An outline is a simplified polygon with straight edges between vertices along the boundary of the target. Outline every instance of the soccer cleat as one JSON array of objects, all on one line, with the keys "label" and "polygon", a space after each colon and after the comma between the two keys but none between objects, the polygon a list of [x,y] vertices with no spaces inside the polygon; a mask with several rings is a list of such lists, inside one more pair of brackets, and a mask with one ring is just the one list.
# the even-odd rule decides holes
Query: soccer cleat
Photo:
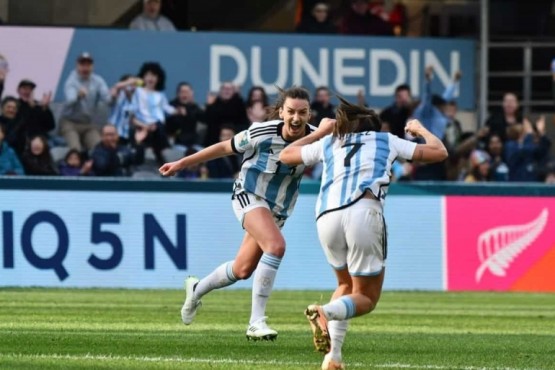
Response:
[{"label": "soccer cleat", "polygon": [[330,343],[331,343],[327,324],[327,320],[321,306],[315,305],[309,305],[305,311],[305,314],[311,326],[313,334],[313,340],[315,348],[318,352],[324,353],[328,353],[331,347]]},{"label": "soccer cleat", "polygon": [[249,340],[253,340],[255,341],[260,340],[264,340],[268,341],[269,340],[274,341],[278,335],[277,331],[272,329],[267,326],[266,321],[267,317],[263,317],[248,326],[246,334],[246,338]]},{"label": "soccer cleat", "polygon": [[194,290],[195,286],[199,281],[199,279],[193,276],[190,276],[186,278],[185,282],[186,298],[181,310],[181,317],[184,324],[187,325],[191,324],[196,314],[198,308],[202,305],[201,301],[194,298]]},{"label": "soccer cleat", "polygon": [[324,360],[321,367],[322,370],[345,370],[345,366],[342,362],[338,362],[332,359],[331,354],[332,353],[329,353],[325,355]]}]

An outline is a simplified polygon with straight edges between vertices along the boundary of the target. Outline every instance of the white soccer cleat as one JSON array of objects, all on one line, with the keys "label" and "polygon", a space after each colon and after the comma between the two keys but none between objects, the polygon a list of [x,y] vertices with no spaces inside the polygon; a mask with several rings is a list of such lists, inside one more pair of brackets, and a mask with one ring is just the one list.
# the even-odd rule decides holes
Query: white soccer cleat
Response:
[{"label": "white soccer cleat", "polygon": [[267,326],[266,321],[267,317],[262,317],[262,318],[249,325],[246,334],[246,338],[249,340],[270,340],[272,341],[276,339],[278,334],[276,331]]},{"label": "white soccer cleat", "polygon": [[199,282],[199,279],[193,276],[190,276],[186,278],[185,282],[186,298],[181,310],[181,317],[184,324],[186,325],[190,325],[196,315],[197,309],[202,305],[201,301],[194,298],[194,289],[195,285]]},{"label": "white soccer cleat", "polygon": [[310,323],[313,334],[313,341],[315,348],[318,352],[325,353],[329,353],[331,346],[331,340],[329,334],[327,323],[327,318],[326,318],[321,306],[315,305],[309,305],[305,311],[305,315]]},{"label": "white soccer cleat", "polygon": [[332,359],[331,354],[332,353],[329,353],[325,355],[324,360],[321,367],[322,370],[345,370],[345,366],[342,362],[338,362]]}]

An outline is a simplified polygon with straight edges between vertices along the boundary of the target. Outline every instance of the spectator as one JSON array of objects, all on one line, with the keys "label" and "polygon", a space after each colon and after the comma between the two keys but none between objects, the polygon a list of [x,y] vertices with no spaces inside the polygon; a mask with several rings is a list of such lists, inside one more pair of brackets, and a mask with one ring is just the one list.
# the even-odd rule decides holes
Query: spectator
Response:
[{"label": "spectator", "polygon": [[9,67],[7,59],[1,54],[0,55],[0,100],[2,97],[2,95],[4,88],[5,79],[8,73],[9,69]]},{"label": "spectator", "polygon": [[[421,101],[413,113],[413,117],[419,120],[429,131],[442,140],[444,140],[447,126],[451,119],[445,114],[449,111],[447,102],[453,101],[454,95],[459,81],[462,75],[460,71],[454,74],[452,83],[447,86],[442,96],[432,95],[431,87],[431,83],[433,75],[433,70],[431,66],[427,66],[425,73],[425,84]],[[435,163],[431,164],[421,164],[415,166],[414,179],[419,180],[445,180],[447,175],[444,163]]]},{"label": "spectator", "polygon": [[92,168],[93,161],[91,160],[87,161],[83,163],[80,153],[74,149],[70,149],[67,153],[64,159],[59,166],[59,171],[60,175],[65,176],[83,176],[89,174]]},{"label": "spectator", "polygon": [[544,176],[544,183],[549,184],[555,184],[555,162],[550,162],[547,167],[546,165],[546,170]]},{"label": "spectator", "polygon": [[72,71],[65,83],[64,91],[65,93],[65,105],[61,116],[60,127],[60,133],[65,139],[69,147],[81,151],[85,148],[88,150],[92,149],[100,140],[99,129],[94,121],[99,112],[100,107],[99,103],[111,103],[111,96],[108,87],[104,79],[100,76],[94,73],[94,60],[90,53],[85,52],[78,56],[76,70]]},{"label": "spectator", "polygon": [[200,122],[204,122],[204,111],[194,100],[194,92],[190,84],[186,82],[182,82],[178,84],[176,91],[176,97],[169,103],[174,107],[181,110],[182,114],[169,117],[166,123],[166,132],[169,136],[174,137],[175,144],[181,145],[188,147],[201,144],[197,131]]},{"label": "spectator", "polygon": [[257,102],[252,103],[252,105],[247,107],[247,116],[250,123],[258,122],[262,122],[266,121],[267,114],[266,110],[261,102],[255,101]]},{"label": "spectator", "polygon": [[11,133],[17,124],[16,119],[18,110],[17,99],[11,96],[8,96],[3,99],[1,103],[0,118],[0,124],[4,125],[5,130],[5,134],[7,138],[7,142],[10,137],[11,137]]},{"label": "spectator", "polygon": [[490,162],[491,158],[485,151],[477,149],[472,152],[470,156],[470,169],[464,180],[466,182],[478,182],[489,181],[490,175]]},{"label": "spectator", "polygon": [[314,100],[311,104],[311,125],[318,126],[323,118],[331,118],[335,119],[335,107],[331,103],[331,98],[329,88],[321,86],[316,89],[315,94]]},{"label": "spectator", "polygon": [[47,176],[58,175],[58,172],[52,158],[46,137],[37,135],[30,138],[27,144],[24,152],[22,156],[22,161],[26,175],[38,175]]},{"label": "spectator", "polygon": [[256,102],[260,102],[264,108],[268,107],[269,105],[269,100],[267,95],[266,92],[263,87],[259,86],[252,86],[247,95],[246,108],[250,107]]},{"label": "spectator", "polygon": [[406,84],[402,84],[397,86],[395,90],[395,102],[380,113],[380,118],[382,121],[382,127],[387,126],[392,134],[404,139],[405,137],[405,131],[404,131],[406,123],[410,116],[411,113],[412,101],[413,103],[410,86]]},{"label": "spectator", "polygon": [[333,34],[337,33],[337,28],[331,21],[330,14],[330,9],[328,4],[323,2],[317,2],[313,7],[311,11],[310,15],[303,18],[296,28],[296,32],[302,33],[317,34]]},{"label": "spectator", "polygon": [[502,112],[497,113],[492,115],[487,119],[486,124],[490,130],[490,134],[496,134],[500,136],[503,142],[505,142],[507,138],[507,129],[508,127],[522,122],[523,118],[519,108],[519,102],[516,94],[509,92],[504,94],[502,106]]},{"label": "spectator", "polygon": [[24,175],[24,169],[15,152],[4,140],[6,135],[6,129],[4,125],[0,123],[0,176],[5,175]]},{"label": "spectator", "polygon": [[496,133],[489,136],[487,151],[491,158],[490,167],[491,177],[492,181],[500,182],[504,182],[509,180],[509,168],[503,159],[503,143],[500,137]]},{"label": "spectator", "polygon": [[349,8],[341,23],[341,33],[355,35],[366,35],[389,36],[393,36],[393,27],[381,18],[369,12],[369,7],[368,0],[351,0]]},{"label": "spectator", "polygon": [[374,14],[390,24],[393,28],[394,33],[396,36],[405,35],[406,33],[407,13],[406,6],[400,1],[396,1],[391,8],[392,9],[388,12],[385,5],[385,0],[371,0],[369,4],[370,9],[370,13]]},{"label": "spectator", "polygon": [[161,0],[143,0],[143,13],[139,15],[131,22],[129,29],[149,31],[176,31],[176,29],[172,22],[166,17],[160,14],[161,10]]},{"label": "spectator", "polygon": [[110,91],[114,104],[108,122],[116,126],[121,143],[125,145],[130,142],[131,115],[133,110],[132,100],[136,87],[142,85],[142,80],[131,75],[124,75],[116,85],[114,85]]},{"label": "spectator", "polygon": [[[182,170],[178,172],[177,177],[180,178],[189,180],[202,179],[208,179],[208,170],[204,164],[196,164]],[[188,156],[197,153],[196,149],[192,147],[188,147],[183,156]]]},{"label": "spectator", "polygon": [[506,162],[509,168],[509,181],[539,181],[540,165],[546,161],[551,143],[549,139],[545,136],[545,117],[541,116],[537,121],[534,127],[528,119],[524,119],[522,124],[514,124],[509,126],[504,151]]},{"label": "spectator", "polygon": [[171,114],[184,113],[183,108],[177,109],[170,105],[163,91],[165,88],[165,72],[159,64],[154,62],[148,62],[143,64],[139,73],[139,77],[144,81],[144,86],[137,88],[134,94],[132,103],[133,109],[133,116],[132,121],[135,132],[134,137],[135,144],[147,147],[152,147],[157,160],[161,164],[165,163],[160,152],[165,148],[169,147],[169,143],[165,131],[166,114]]},{"label": "spectator", "polygon": [[36,85],[33,81],[27,80],[23,80],[19,83],[17,92],[19,97],[17,114],[15,120],[16,124],[11,131],[9,137],[10,144],[19,155],[22,155],[28,139],[38,135],[48,137],[48,133],[55,128],[55,123],[53,114],[49,107],[51,101],[52,93],[51,92],[44,94],[40,102],[34,100],[33,93]]},{"label": "spectator", "polygon": [[206,111],[206,122],[208,126],[208,131],[204,146],[209,146],[219,141],[220,128],[222,124],[232,124],[236,132],[240,132],[247,128],[249,124],[244,102],[234,86],[231,82],[224,82],[221,86],[218,96],[207,104]]},{"label": "spectator", "polygon": [[123,176],[128,174],[132,165],[137,165],[142,163],[144,159],[144,153],[139,147],[137,150],[124,146],[119,145],[119,139],[117,129],[114,125],[108,124],[102,128],[102,137],[101,141],[94,149],[91,155],[92,163],[92,170],[95,176]]},{"label": "spectator", "polygon": [[[228,179],[235,178],[239,171],[241,162],[239,155],[233,155],[231,156],[227,156],[212,160],[206,163],[209,178],[218,179]],[[221,143],[227,141],[234,137],[236,133],[232,125],[224,125],[221,126],[219,139]]]}]

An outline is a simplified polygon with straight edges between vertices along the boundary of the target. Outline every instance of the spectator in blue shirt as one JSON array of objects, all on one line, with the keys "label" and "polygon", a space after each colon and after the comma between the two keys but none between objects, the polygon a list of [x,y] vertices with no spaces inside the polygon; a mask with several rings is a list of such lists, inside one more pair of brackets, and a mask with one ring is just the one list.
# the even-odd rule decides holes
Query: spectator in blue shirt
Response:
[{"label": "spectator in blue shirt", "polygon": [[4,141],[5,137],[5,126],[2,124],[0,124],[0,175],[24,175],[23,167],[16,154],[14,150]]}]

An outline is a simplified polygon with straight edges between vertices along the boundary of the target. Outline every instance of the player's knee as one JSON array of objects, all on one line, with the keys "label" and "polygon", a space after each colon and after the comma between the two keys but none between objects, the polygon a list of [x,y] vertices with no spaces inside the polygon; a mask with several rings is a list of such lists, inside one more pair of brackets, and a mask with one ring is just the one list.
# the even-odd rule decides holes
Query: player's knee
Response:
[{"label": "player's knee", "polygon": [[277,238],[274,240],[272,240],[266,243],[263,249],[265,253],[268,253],[276,257],[281,258],[284,256],[286,247],[284,238]]}]

